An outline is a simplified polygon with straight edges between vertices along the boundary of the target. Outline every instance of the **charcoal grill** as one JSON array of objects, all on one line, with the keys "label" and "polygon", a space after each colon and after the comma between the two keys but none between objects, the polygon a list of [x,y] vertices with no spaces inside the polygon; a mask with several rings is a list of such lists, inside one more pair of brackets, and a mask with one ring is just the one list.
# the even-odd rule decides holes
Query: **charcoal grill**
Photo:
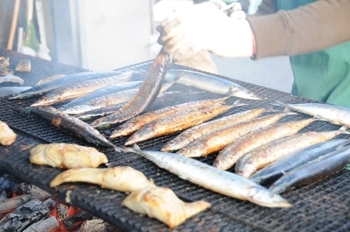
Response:
[{"label": "charcoal grill", "polygon": [[[136,154],[126,153],[116,153],[110,148],[97,147],[106,154],[112,166],[123,165],[132,167],[144,173],[148,178],[152,178],[157,185],[169,187],[184,201],[206,200],[212,204],[211,208],[189,219],[184,223],[176,228],[177,231],[350,231],[350,187],[349,183],[350,171],[343,170],[328,178],[304,187],[298,187],[281,195],[294,205],[288,209],[269,208],[258,206],[248,202],[234,199],[210,191],[188,182],[158,167],[151,162]],[[0,171],[8,173],[25,182],[34,184],[54,195],[60,200],[65,201],[69,198],[71,204],[80,208],[118,227],[122,231],[169,231],[168,227],[157,220],[135,213],[121,205],[122,200],[126,197],[126,194],[89,184],[79,183],[71,183],[62,185],[55,189],[49,187],[49,182],[63,170],[29,164],[29,152],[28,148],[40,143],[61,142],[75,143],[90,146],[91,144],[53,126],[49,122],[34,115],[25,115],[13,110],[14,106],[27,106],[37,99],[21,100],[9,100],[5,97],[0,99],[0,119],[8,123],[19,136],[12,146],[0,147]],[[25,80],[25,85],[31,86],[43,78],[56,74],[68,74],[87,70],[63,64],[48,61],[4,49],[0,51],[0,56],[10,57],[11,69],[13,69],[20,59],[29,58],[32,63],[32,72],[17,74]],[[252,108],[262,107],[271,108],[271,104],[277,100],[290,103],[313,102],[307,99],[292,96],[283,92],[235,80],[239,84],[251,90],[265,100],[259,101],[240,100],[250,104],[235,108],[225,114],[231,114]],[[175,134],[143,142],[138,145],[143,149],[159,150],[166,142],[175,137]],[[338,129],[338,126],[323,121],[316,121],[302,131],[314,130],[321,131]],[[152,61],[148,61],[118,69],[123,70],[131,68],[147,71]],[[180,101],[187,101],[191,100],[193,89],[186,87],[174,85],[175,90],[180,90],[188,93]],[[306,118],[310,116],[301,114],[286,116],[280,121],[285,121]],[[210,165],[214,161],[216,154],[197,159]],[[201,98],[218,97],[218,95],[207,93],[193,95]],[[121,138],[112,142],[121,147],[127,138]],[[107,136],[111,133],[112,129],[101,131]],[[170,68],[184,68],[186,67],[174,65]],[[345,134],[336,138],[348,138]],[[232,98],[232,103],[237,99]],[[224,79],[227,77],[217,76]]]}]

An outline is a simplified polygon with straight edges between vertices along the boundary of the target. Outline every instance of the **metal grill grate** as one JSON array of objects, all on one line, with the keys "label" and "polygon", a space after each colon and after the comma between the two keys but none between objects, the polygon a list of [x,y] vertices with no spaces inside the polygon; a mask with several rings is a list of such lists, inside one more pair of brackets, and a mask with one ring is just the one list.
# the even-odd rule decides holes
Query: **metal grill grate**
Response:
[{"label": "metal grill grate", "polygon": [[[177,227],[177,231],[348,231],[350,227],[350,200],[349,196],[350,188],[349,181],[350,173],[344,170],[333,176],[305,187],[292,190],[282,195],[294,206],[289,209],[266,208],[215,193],[188,182],[158,167],[151,162],[135,154],[117,154],[110,149],[98,147],[98,149],[106,154],[112,166],[123,165],[132,167],[143,172],[148,178],[152,178],[158,186],[166,186],[170,188],[181,198],[186,201],[206,200],[212,204],[211,208],[189,219],[183,224]],[[26,182],[31,183],[57,196],[60,200],[65,200],[67,191],[71,191],[70,197],[72,204],[85,210],[98,217],[103,219],[125,231],[168,231],[167,226],[156,220],[135,213],[121,206],[121,202],[125,198],[126,194],[83,183],[65,184],[56,189],[50,188],[49,183],[61,170],[29,164],[29,148],[39,143],[58,142],[67,142],[91,146],[84,141],[56,128],[37,116],[21,114],[11,109],[17,105],[26,106],[33,102],[33,99],[24,101],[10,101],[3,97],[0,101],[0,119],[8,123],[18,133],[18,138],[14,145],[7,147],[0,147],[0,169]],[[61,73],[72,73],[86,70],[31,57],[6,50],[0,50],[0,55],[11,57],[11,64],[15,65],[19,59],[28,58],[32,61],[32,72],[21,75],[28,85],[33,85],[39,80],[51,75]],[[234,108],[224,115],[258,107],[272,108],[271,103],[277,100],[292,103],[311,102],[308,100],[292,96],[286,93],[235,80],[239,84],[250,89],[257,94],[266,99],[262,101],[252,101],[244,100],[250,105]],[[157,150],[177,134],[173,134],[143,142],[138,145],[143,149]],[[316,121],[302,131],[312,130],[321,131],[336,129],[340,127],[323,121]],[[147,71],[150,61],[123,68],[135,68]],[[216,154],[197,159],[210,165],[214,161]],[[309,117],[301,114],[284,117],[281,121],[286,121]],[[202,98],[219,97],[215,94],[204,93],[195,96]],[[189,92],[190,88],[175,85],[174,90]],[[191,100],[191,94],[185,94],[184,99],[177,99],[178,103]],[[112,141],[117,145],[123,145],[127,137]],[[112,129],[101,131],[107,136],[111,133]],[[338,138],[347,138],[345,134]],[[231,98],[231,103],[238,99]]]}]

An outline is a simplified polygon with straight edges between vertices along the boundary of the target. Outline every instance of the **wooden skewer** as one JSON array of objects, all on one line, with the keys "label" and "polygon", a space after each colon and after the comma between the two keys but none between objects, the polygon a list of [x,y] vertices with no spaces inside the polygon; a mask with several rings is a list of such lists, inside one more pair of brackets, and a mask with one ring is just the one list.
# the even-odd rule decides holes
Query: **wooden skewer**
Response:
[{"label": "wooden skewer", "polygon": [[18,17],[20,5],[20,0],[16,0],[14,6],[14,12],[13,14],[11,27],[8,41],[7,48],[7,49],[12,50],[14,40],[16,29]]}]

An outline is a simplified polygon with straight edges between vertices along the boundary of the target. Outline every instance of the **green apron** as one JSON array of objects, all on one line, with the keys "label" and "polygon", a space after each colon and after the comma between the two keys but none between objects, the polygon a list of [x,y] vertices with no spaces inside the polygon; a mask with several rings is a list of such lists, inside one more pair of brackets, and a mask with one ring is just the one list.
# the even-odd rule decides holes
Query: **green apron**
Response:
[{"label": "green apron", "polygon": [[[323,102],[344,106],[350,108],[350,42],[346,42],[344,43],[321,51],[303,55],[291,56],[290,61],[294,76],[294,82],[292,92],[295,95]],[[277,5],[279,9],[289,10],[315,1],[313,0],[278,0]]]}]

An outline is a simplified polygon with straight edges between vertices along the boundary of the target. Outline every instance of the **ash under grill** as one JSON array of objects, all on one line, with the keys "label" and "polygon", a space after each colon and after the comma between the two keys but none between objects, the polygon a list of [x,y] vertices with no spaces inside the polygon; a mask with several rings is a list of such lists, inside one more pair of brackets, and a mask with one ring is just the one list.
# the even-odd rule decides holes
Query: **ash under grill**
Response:
[{"label": "ash under grill", "polygon": [[[344,170],[333,176],[305,187],[292,190],[282,195],[293,205],[290,209],[267,208],[224,196],[205,189],[184,180],[158,167],[151,162],[136,154],[128,153],[117,153],[108,148],[97,147],[108,156],[111,166],[123,165],[132,167],[142,172],[149,178],[153,179],[157,186],[165,186],[170,188],[181,198],[185,201],[205,200],[212,204],[211,208],[189,219],[175,229],[179,231],[322,231],[348,231],[350,227],[350,200],[349,196],[350,188],[349,182],[350,172]],[[72,135],[53,126],[49,122],[34,115],[19,114],[13,107],[18,105],[26,107],[38,98],[22,101],[17,100],[10,101],[3,97],[0,101],[0,119],[8,123],[18,135],[17,141],[12,146],[0,147],[0,170],[9,173],[26,182],[31,183],[55,195],[62,200],[70,198],[72,204],[126,231],[169,231],[168,227],[157,220],[133,212],[125,207],[121,207],[121,203],[126,194],[89,184],[79,183],[65,184],[55,189],[49,187],[49,182],[63,170],[29,164],[29,148],[40,143],[59,142],[75,143],[88,146],[92,145]],[[11,67],[17,64],[20,58],[29,58],[32,63],[32,72],[20,76],[25,80],[25,85],[33,85],[39,80],[51,75],[61,73],[67,74],[86,70],[27,56],[6,50],[0,50],[0,55],[10,57]],[[235,80],[239,84],[251,90],[265,100],[259,101],[240,100],[250,104],[234,108],[221,116],[259,107],[283,109],[270,105],[277,100],[290,103],[312,102],[306,99],[294,97],[286,93]],[[159,150],[166,142],[175,137],[179,133],[150,140],[138,144],[142,149],[153,150]],[[176,99],[180,102],[214,97],[219,97],[211,93],[191,94],[192,88],[174,85],[174,90],[179,90],[190,93],[184,95],[184,99]],[[322,121],[316,121],[301,131],[311,130],[322,131],[338,129],[338,126]],[[145,62],[120,69],[135,68],[146,72],[151,62]],[[310,117],[299,113],[298,115],[285,116],[280,122]],[[211,165],[215,158],[216,154],[197,159]],[[111,141],[121,147],[128,137]],[[113,128],[102,131],[107,137],[113,130]],[[348,138],[346,134],[336,138]],[[233,103],[237,99],[232,98],[229,103]]]}]

